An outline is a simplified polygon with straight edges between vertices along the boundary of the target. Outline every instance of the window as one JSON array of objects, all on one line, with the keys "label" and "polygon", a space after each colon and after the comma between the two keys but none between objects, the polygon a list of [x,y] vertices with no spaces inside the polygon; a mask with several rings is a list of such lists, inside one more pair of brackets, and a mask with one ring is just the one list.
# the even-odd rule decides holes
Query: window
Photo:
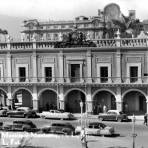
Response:
[{"label": "window", "polygon": [[54,29],[57,29],[58,27],[58,25],[54,25]]},{"label": "window", "polygon": [[25,82],[26,78],[26,68],[24,67],[19,67],[19,81],[21,82]]},{"label": "window", "polygon": [[130,69],[130,82],[132,83],[138,81],[138,67],[136,66],[131,66]]},{"label": "window", "polygon": [[45,67],[45,81],[47,82],[51,82],[52,80],[52,67]]},{"label": "window", "polygon": [[100,75],[101,79],[100,77],[101,83],[109,82],[108,81],[108,67],[100,67]]},{"label": "window", "polygon": [[65,25],[61,25],[61,28],[65,28]]},{"label": "window", "polygon": [[81,81],[80,80],[80,64],[71,64],[71,82]]}]

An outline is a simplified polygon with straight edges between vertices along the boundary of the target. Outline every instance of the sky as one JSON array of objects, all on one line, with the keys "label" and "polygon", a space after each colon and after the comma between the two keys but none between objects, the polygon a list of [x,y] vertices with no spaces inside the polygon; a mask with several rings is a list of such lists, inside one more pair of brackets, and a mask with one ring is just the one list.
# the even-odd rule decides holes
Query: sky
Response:
[{"label": "sky", "polygon": [[122,13],[125,15],[128,15],[128,10],[136,10],[136,16],[141,20],[148,19],[148,1],[146,0],[0,0],[0,14],[2,15],[6,15],[15,17],[34,18],[41,20],[72,20],[77,16],[83,15],[88,17],[97,15],[97,10],[99,9],[103,9],[107,4],[111,3],[115,3],[119,5]]}]

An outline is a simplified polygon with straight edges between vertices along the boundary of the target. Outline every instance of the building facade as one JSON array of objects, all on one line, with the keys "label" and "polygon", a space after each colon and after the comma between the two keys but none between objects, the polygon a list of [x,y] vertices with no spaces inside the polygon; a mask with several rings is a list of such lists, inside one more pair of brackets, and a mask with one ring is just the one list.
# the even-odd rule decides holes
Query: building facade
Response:
[{"label": "building facade", "polygon": [[96,40],[97,47],[58,48],[54,48],[54,42],[45,41],[21,42],[15,42],[9,41],[6,43],[0,43],[0,94],[1,106],[10,106],[13,108],[19,106],[27,106],[37,110],[61,109],[75,113],[80,112],[80,102],[83,101],[83,111],[96,114],[98,111],[98,105],[101,110],[104,105],[106,105],[108,109],[116,109],[130,113],[139,113],[137,114],[148,112],[148,39],[144,38],[126,39],[120,39],[118,35],[118,39],[106,39]]}]

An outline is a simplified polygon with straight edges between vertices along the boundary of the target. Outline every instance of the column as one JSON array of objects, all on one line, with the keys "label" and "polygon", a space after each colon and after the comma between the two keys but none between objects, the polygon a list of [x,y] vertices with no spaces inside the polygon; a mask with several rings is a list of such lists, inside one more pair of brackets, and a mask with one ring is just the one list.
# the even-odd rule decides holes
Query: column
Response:
[{"label": "column", "polygon": [[7,97],[8,101],[7,105],[12,108],[10,109],[13,109],[13,103],[12,99],[11,86],[8,86],[8,90]]},{"label": "column", "polygon": [[7,68],[7,82],[12,82],[12,77],[10,76],[12,76],[11,63],[11,55],[9,51],[6,56]]},{"label": "column", "polygon": [[63,109],[64,110],[65,108],[64,105],[65,107],[64,102],[64,96],[63,92],[64,94],[63,88],[64,90],[63,85],[60,85],[59,88],[58,96],[59,98],[59,109]]},{"label": "column", "polygon": [[121,96],[121,88],[119,87],[117,87],[116,96],[115,95],[116,101],[116,109],[120,111],[122,111],[122,104],[123,102]]},{"label": "column", "polygon": [[70,83],[70,77],[69,79],[70,72],[70,68],[71,68],[69,63],[67,63],[67,73],[66,78],[67,76],[66,81],[66,82]]},{"label": "column", "polygon": [[146,97],[146,112],[148,115],[148,94]]},{"label": "column", "polygon": [[121,83],[121,55],[120,50],[117,50],[116,55],[116,83]]},{"label": "column", "polygon": [[35,50],[32,55],[32,63],[33,69],[32,67],[33,72],[32,70],[33,76],[33,80],[31,81],[36,82],[37,82],[37,58]]},{"label": "column", "polygon": [[92,83],[92,62],[91,59],[92,61],[91,56],[91,51],[87,51],[87,81],[88,83]]},{"label": "column", "polygon": [[37,90],[37,86],[35,85],[33,85],[33,94],[32,95],[33,99],[32,97],[33,101],[33,108],[34,110],[38,110],[38,99]]},{"label": "column", "polygon": [[63,63],[64,65],[63,60],[63,53],[64,52],[60,51],[59,56],[59,82],[62,83],[64,82],[64,74]]},{"label": "column", "polygon": [[87,87],[87,84],[86,86],[86,112],[90,114],[94,113],[93,112],[93,104],[91,92],[91,87]]}]

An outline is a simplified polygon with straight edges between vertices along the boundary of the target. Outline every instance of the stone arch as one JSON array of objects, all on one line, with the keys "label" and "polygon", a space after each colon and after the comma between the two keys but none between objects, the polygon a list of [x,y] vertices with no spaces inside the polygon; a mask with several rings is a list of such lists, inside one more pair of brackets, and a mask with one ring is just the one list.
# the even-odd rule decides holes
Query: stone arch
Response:
[{"label": "stone arch", "polygon": [[146,94],[141,90],[137,89],[130,89],[126,91],[122,94],[122,98],[124,98],[124,96],[128,93],[132,91],[137,91],[144,95],[146,98]]},{"label": "stone arch", "polygon": [[51,88],[43,88],[45,89],[41,89],[38,94],[38,96],[39,98],[42,93],[43,92],[47,90],[49,90],[53,91],[57,94],[58,94],[56,90]]},{"label": "stone arch", "polygon": [[83,104],[83,109],[82,109],[84,113],[86,110],[86,93],[81,89],[77,88],[73,88],[69,90],[66,92],[64,99],[65,101],[65,110],[69,112],[76,113],[80,113],[81,111],[80,103],[82,100]]},{"label": "stone arch", "polygon": [[56,95],[58,95],[57,91],[51,88],[45,88],[41,90],[38,95],[39,101],[39,111],[54,109],[58,109],[59,104],[58,100],[58,96]]},{"label": "stone arch", "polygon": [[93,95],[92,97],[93,103],[93,113],[96,114],[100,113],[101,112],[105,112],[110,109],[116,109],[116,97],[115,99],[116,94],[112,91],[108,89],[98,89],[100,90],[96,90]]},{"label": "stone arch", "polygon": [[29,89],[24,87],[20,87],[16,89],[15,89],[12,94],[12,98],[14,98],[15,93],[20,90],[24,90],[28,91],[31,95],[32,97],[32,91]]},{"label": "stone arch", "polygon": [[15,90],[12,94],[12,100],[13,98],[12,105],[13,109],[17,108],[15,107],[20,107],[20,106],[33,108],[33,99],[31,90],[30,90],[27,88],[22,87],[15,89]]},{"label": "stone arch", "polygon": [[147,110],[147,104],[146,95],[142,90],[136,89],[130,89],[126,91],[122,94],[123,102],[123,111],[129,114],[144,114]]},{"label": "stone arch", "polygon": [[65,98],[69,92],[73,91],[74,90],[78,90],[85,94],[86,97],[86,92],[83,90],[79,88],[72,88],[68,90],[64,95],[64,101],[65,99]]}]

